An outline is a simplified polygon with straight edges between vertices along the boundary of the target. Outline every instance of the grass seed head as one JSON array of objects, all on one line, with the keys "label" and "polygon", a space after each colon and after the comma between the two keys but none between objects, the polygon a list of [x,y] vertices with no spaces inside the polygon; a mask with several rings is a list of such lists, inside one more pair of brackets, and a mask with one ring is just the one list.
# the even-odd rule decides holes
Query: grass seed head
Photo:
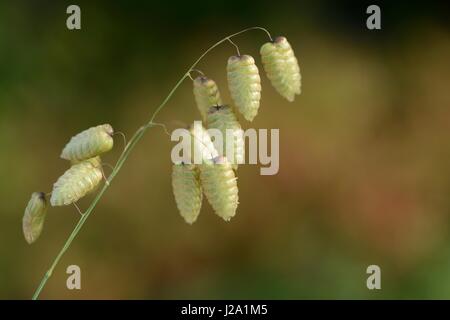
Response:
[{"label": "grass seed head", "polygon": [[238,206],[238,192],[237,179],[231,165],[225,157],[218,157],[213,160],[199,166],[200,170],[200,178],[205,195],[217,215],[224,219],[225,221],[229,221],[235,214]]},{"label": "grass seed head", "polygon": [[194,87],[193,90],[196,103],[201,115],[203,120],[206,121],[207,112],[211,106],[220,105],[222,104],[222,102],[219,90],[214,80],[210,79],[205,76],[198,76],[193,82]]},{"label": "grass seed head", "polygon": [[240,56],[233,56],[228,59],[227,70],[227,74],[228,84],[231,96],[237,108],[247,121],[253,121],[254,117],[257,115],[260,103],[261,93],[261,88],[259,72],[254,59],[248,55],[244,55]]},{"label": "grass seed head", "polygon": [[100,163],[100,157],[86,160],[73,165],[57,180],[53,187],[52,196],[51,194],[50,202],[52,206],[60,206],[72,204],[96,189],[101,181],[103,177],[102,171]]},{"label": "grass seed head", "polygon": [[[214,106],[210,108],[207,117],[208,128],[214,128],[221,131],[223,138],[223,146],[215,146],[220,156],[224,156],[229,160],[232,165],[233,169],[237,169],[239,163],[243,163],[244,159],[244,146],[243,131],[234,111],[231,107],[224,105],[222,106]],[[227,149],[228,135],[227,131],[232,133],[232,138],[230,143],[232,144],[232,153],[230,154]]]},{"label": "grass seed head", "polygon": [[71,139],[64,148],[61,154],[61,158],[72,161],[80,161],[95,157],[112,149],[113,145],[113,139],[112,137],[114,132],[112,126],[108,124],[104,124],[85,130],[71,138]]},{"label": "grass seed head", "polygon": [[278,93],[284,97],[290,102],[294,101],[295,95],[299,95],[301,92],[301,77],[299,65],[293,50],[285,37],[278,37],[272,42],[265,43],[260,50],[262,61],[267,76]]},{"label": "grass seed head", "polygon": [[172,183],[173,191],[178,210],[179,210],[180,214],[189,225],[196,221],[201,209],[202,199],[202,189],[199,178],[199,173],[198,169],[195,165],[182,163],[180,164],[174,164],[172,168]]},{"label": "grass seed head", "polygon": [[27,242],[31,244],[36,241],[39,237],[42,231],[48,207],[48,204],[46,198],[45,193],[41,192],[34,192],[31,197],[25,210],[22,222],[24,236]]}]

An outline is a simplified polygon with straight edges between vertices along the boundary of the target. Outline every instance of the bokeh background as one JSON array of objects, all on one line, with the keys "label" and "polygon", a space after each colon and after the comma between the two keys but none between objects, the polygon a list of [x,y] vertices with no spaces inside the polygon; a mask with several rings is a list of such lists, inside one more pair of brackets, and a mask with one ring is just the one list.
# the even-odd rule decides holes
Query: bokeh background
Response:
[{"label": "bokeh background", "polygon": [[[55,271],[41,297],[47,299],[86,299],[258,298],[309,299],[450,298],[450,32],[447,5],[431,1],[378,3],[382,10],[382,31],[369,31],[365,26],[367,3],[315,1],[308,2],[182,1],[153,3],[145,1],[1,1],[0,14],[0,299],[29,299],[80,216],[73,207],[50,209],[41,239],[30,247],[22,237],[21,222],[23,211],[32,191],[50,191],[53,183],[68,165],[59,158],[60,150],[72,135],[95,124],[109,123],[130,137],[152,112],[191,63],[208,47],[226,35],[251,26],[265,26],[275,35],[286,35],[299,58],[303,79],[303,93],[291,104],[281,98],[262,74],[263,91],[260,112],[252,124],[242,121],[243,128],[280,128],[280,172],[273,176],[259,176],[259,166],[246,165],[239,169],[240,205],[236,217],[227,224],[214,215],[206,200],[197,224],[188,227],[178,214],[172,194],[170,151],[174,144],[161,128],[152,128],[140,142]],[[191,82],[187,79],[157,119],[171,129],[199,118],[193,99]],[[225,75],[226,59],[236,51],[227,42],[208,55],[197,67],[218,82],[225,101],[230,102]],[[267,39],[263,32],[253,31],[234,38],[243,53],[254,55],[260,67],[259,48]],[[65,26],[67,5],[75,3],[82,7],[82,31],[68,31]],[[382,291],[366,289],[366,268],[373,263],[382,268]],[[82,272],[82,291],[66,290],[67,265],[78,264]],[[103,159],[113,164],[122,150],[119,135],[115,149]],[[79,202],[86,209],[92,196]]]}]

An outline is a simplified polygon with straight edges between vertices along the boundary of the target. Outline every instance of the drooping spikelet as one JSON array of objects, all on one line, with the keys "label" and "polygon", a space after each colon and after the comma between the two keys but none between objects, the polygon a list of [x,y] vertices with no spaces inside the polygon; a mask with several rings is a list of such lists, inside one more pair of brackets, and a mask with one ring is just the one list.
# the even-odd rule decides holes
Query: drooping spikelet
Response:
[{"label": "drooping spikelet", "polygon": [[199,178],[199,172],[195,165],[182,163],[180,164],[174,164],[172,168],[172,185],[176,203],[181,215],[188,224],[191,224],[195,222],[200,212],[202,201],[202,190]]},{"label": "drooping spikelet", "polygon": [[231,96],[238,110],[248,121],[252,121],[257,114],[259,109],[261,94],[261,88],[259,72],[254,59],[248,55],[244,55],[240,56],[233,56],[228,59],[227,72],[228,84]]},{"label": "drooping spikelet", "polygon": [[77,163],[71,166],[57,181],[54,185],[50,200],[51,206],[59,206],[72,204],[89,193],[95,190],[103,178],[100,161],[100,156]]},{"label": "drooping spikelet", "polygon": [[238,204],[238,194],[237,179],[231,165],[225,157],[218,157],[211,161],[210,161],[199,166],[200,170],[200,178],[205,195],[217,215],[221,217],[226,221],[228,221],[235,215]]},{"label": "drooping spikelet", "polygon": [[[214,145],[218,151],[219,155],[226,157],[232,165],[233,169],[237,169],[238,165],[239,164],[244,162],[244,148],[243,131],[232,108],[228,106],[225,105],[221,106],[214,106],[210,108],[207,117],[208,129],[214,128],[220,130],[223,138],[222,145],[218,145],[217,141],[214,141]],[[230,143],[230,146],[226,145]]]},{"label": "drooping spikelet", "polygon": [[114,132],[112,126],[108,124],[104,124],[85,130],[71,138],[71,139],[64,148],[61,154],[61,158],[73,161],[80,161],[95,157],[112,149],[113,145],[113,139],[112,137]]},{"label": "drooping spikelet", "polygon": [[194,124],[190,127],[191,141],[191,153],[189,157],[192,164],[200,164],[204,162],[212,159],[218,156],[218,152],[216,150],[209,134],[200,121],[194,121]]},{"label": "drooping spikelet", "polygon": [[265,43],[260,50],[262,61],[265,71],[272,84],[279,93],[289,101],[292,102],[297,94],[301,94],[301,78],[299,65],[293,50],[285,37],[278,37],[272,42]]},{"label": "drooping spikelet", "polygon": [[37,240],[41,233],[43,228],[48,206],[46,198],[45,193],[41,192],[34,192],[31,197],[25,210],[22,222],[24,236],[27,242],[31,244]]},{"label": "drooping spikelet", "polygon": [[210,79],[205,76],[198,76],[193,82],[194,87],[193,90],[197,106],[201,114],[203,120],[206,121],[207,112],[211,106],[221,105],[222,102],[219,90],[214,80]]}]

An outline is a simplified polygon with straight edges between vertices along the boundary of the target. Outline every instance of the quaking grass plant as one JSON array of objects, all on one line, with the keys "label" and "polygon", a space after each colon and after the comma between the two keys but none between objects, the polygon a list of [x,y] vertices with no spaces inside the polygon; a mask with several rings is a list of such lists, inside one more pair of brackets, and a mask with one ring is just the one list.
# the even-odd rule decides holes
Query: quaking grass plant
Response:
[{"label": "quaking grass plant", "polygon": [[[251,27],[225,37],[207,49],[185,72],[162,102],[151,115],[149,121],[140,127],[125,146],[110,175],[106,178],[103,172],[100,155],[111,150],[114,144],[114,129],[108,124],[100,125],[83,131],[72,138],[62,151],[61,158],[70,161],[70,167],[56,182],[51,193],[34,192],[24,212],[23,223],[23,230],[26,241],[30,244],[37,240],[42,231],[48,208],[48,196],[52,207],[74,204],[80,213],[81,217],[41,281],[32,298],[37,299],[57,265],[126,161],[136,145],[150,128],[161,125],[153,121],[187,77],[193,80],[195,101],[202,117],[208,128],[219,129],[222,133],[228,129],[240,134],[242,130],[233,108],[222,104],[219,90],[216,83],[203,74],[194,80],[191,75],[199,62],[211,51],[221,44],[228,41],[236,47],[237,55],[228,58],[227,73],[229,91],[237,109],[247,121],[252,121],[258,113],[261,95],[260,76],[254,58],[248,55],[241,55],[238,48],[231,39],[236,36],[252,30],[263,30],[271,40],[262,46],[260,52],[265,72],[275,89],[289,101],[293,101],[296,94],[300,94],[301,78],[297,60],[290,45],[285,37],[277,37],[274,41],[267,29],[260,27]],[[233,139],[235,143],[232,155],[217,151],[204,126],[194,127],[190,129],[192,138],[202,141],[198,150],[191,150],[201,154],[202,160],[200,164],[177,163],[172,166],[172,185],[176,203],[182,217],[190,224],[194,223],[199,215],[204,194],[218,216],[228,221],[235,215],[238,204],[238,190],[236,178],[237,162],[242,158],[243,150],[242,138],[237,135]],[[106,182],[100,189],[85,212],[81,212],[75,202],[98,188],[103,178]]]}]

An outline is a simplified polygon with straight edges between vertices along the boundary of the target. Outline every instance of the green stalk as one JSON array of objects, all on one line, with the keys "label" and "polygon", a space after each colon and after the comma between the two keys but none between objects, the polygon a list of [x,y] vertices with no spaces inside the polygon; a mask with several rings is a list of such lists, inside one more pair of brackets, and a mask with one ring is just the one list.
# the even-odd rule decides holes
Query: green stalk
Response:
[{"label": "green stalk", "polygon": [[148,129],[156,125],[158,125],[153,122],[158,114],[171,98],[176,91],[186,78],[190,76],[190,73],[207,54],[216,47],[233,37],[242,33],[252,30],[261,30],[267,33],[268,37],[272,40],[269,32],[265,28],[257,27],[251,27],[230,35],[217,42],[206,50],[192,65],[183,75],[175,85],[164,100],[156,109],[151,116],[149,121],[138,129],[128,143],[119,158],[112,172],[108,178],[107,181],[98,193],[86,211],[82,216],[76,225],[60,251],[54,260],[52,264],[42,279],[32,298],[34,300],[38,299],[40,294],[61,258],[68,249],[73,241],[76,237],[97,204],[111,184],[112,181],[118,173],[127,159],[129,155]]}]

